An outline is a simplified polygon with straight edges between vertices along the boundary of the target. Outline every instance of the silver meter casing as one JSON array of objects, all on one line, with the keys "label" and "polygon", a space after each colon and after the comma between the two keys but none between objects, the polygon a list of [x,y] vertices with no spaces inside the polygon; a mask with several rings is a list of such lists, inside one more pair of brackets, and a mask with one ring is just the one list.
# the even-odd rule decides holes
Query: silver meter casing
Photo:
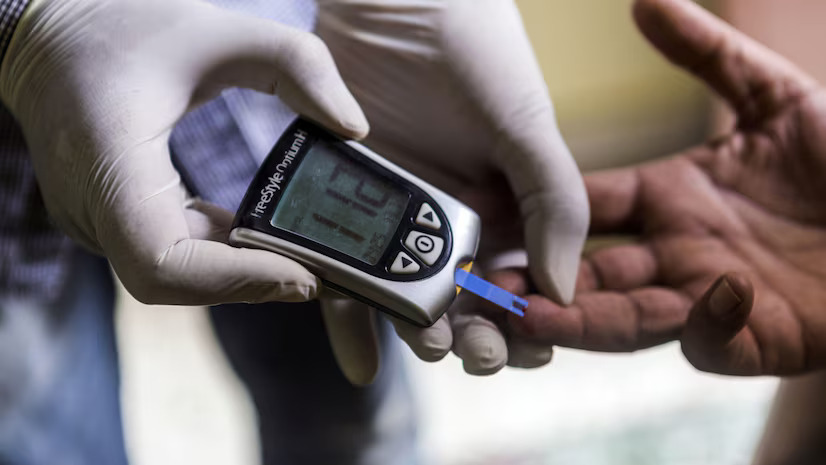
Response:
[{"label": "silver meter casing", "polygon": [[[456,296],[455,270],[473,260],[477,250],[481,229],[479,216],[464,204],[356,142],[343,140],[310,122],[298,119],[285,132],[259,170],[237,212],[230,236],[230,243],[235,246],[269,250],[297,261],[321,279],[326,286],[370,305],[382,311],[420,326],[430,326],[441,317]],[[316,144],[322,144],[326,151],[333,150],[357,164],[359,168],[401,187],[407,192],[408,202],[400,223],[375,266],[363,262],[320,242],[274,225],[273,217],[283,194],[305,157]],[[443,249],[437,260],[419,250],[419,236],[431,236],[435,240],[442,239]],[[418,267],[415,273],[396,273],[400,252],[405,258],[404,263],[415,262],[411,267]],[[437,220],[421,227],[421,215],[424,208]]]}]

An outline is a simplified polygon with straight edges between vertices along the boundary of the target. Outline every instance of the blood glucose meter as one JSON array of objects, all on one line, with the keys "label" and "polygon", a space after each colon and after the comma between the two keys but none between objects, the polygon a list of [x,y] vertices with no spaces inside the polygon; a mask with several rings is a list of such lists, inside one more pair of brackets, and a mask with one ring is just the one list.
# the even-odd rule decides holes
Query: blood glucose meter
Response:
[{"label": "blood glucose meter", "polygon": [[265,249],[296,260],[321,279],[326,286],[419,326],[431,326],[447,309],[457,294],[456,270],[473,262],[480,236],[480,218],[469,207],[354,141],[346,141],[307,121],[298,118],[282,136],[254,178],[235,218],[230,237],[232,245]]}]

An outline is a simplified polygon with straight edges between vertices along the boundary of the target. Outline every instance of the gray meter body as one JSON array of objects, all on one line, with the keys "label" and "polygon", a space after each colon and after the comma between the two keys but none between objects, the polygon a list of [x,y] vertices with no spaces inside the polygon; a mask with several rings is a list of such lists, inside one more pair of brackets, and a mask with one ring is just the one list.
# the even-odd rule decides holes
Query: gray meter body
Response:
[{"label": "gray meter body", "polygon": [[254,178],[236,215],[229,241],[235,246],[265,249],[296,260],[321,279],[326,286],[419,326],[431,326],[447,309],[457,294],[455,270],[472,262],[477,250],[480,234],[479,216],[462,203],[354,141],[346,141],[309,122],[298,119],[281,137]]}]

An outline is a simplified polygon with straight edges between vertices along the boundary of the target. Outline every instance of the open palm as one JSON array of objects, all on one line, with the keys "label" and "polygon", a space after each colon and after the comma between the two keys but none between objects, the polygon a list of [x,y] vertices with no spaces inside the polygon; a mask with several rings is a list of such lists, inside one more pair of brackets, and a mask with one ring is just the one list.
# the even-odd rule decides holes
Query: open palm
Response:
[{"label": "open palm", "polygon": [[[679,0],[639,0],[635,7],[635,18],[646,37],[672,61],[696,74],[728,101],[737,113],[738,125],[730,135],[662,161],[586,176],[592,211],[592,231],[598,234],[635,234],[639,241],[598,250],[582,263],[574,306],[563,308],[538,295],[532,295],[527,318],[510,320],[512,336],[554,344],[595,350],[628,351],[680,338],[686,357],[699,369],[732,374],[790,374],[826,366],[826,189],[826,93],[812,78],[690,2]],[[521,293],[529,290],[528,280],[520,272],[499,272],[494,278],[501,284]]]}]

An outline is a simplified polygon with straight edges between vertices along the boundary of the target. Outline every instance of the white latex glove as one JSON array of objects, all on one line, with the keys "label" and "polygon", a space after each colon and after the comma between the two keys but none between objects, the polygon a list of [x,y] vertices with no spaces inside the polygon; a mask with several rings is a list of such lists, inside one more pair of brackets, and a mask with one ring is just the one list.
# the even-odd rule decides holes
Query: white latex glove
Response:
[{"label": "white latex glove", "polygon": [[[360,103],[373,127],[365,144],[472,206],[483,219],[483,235],[477,269],[519,264],[519,260],[508,263],[494,259],[510,249],[526,249],[532,276],[540,292],[564,304],[572,301],[581,250],[587,232],[589,213],[583,180],[557,128],[552,104],[513,0],[319,0],[317,32],[328,45],[346,82]],[[494,373],[508,363],[517,366],[537,366],[549,362],[552,353],[549,347],[529,347],[507,339],[503,311],[485,310],[478,299],[462,294],[447,316],[425,331],[397,321],[397,331],[421,359],[438,360],[452,348],[463,359],[466,371],[476,374]],[[350,353],[337,355],[351,381],[368,383],[379,359],[358,360],[351,354],[372,354],[370,338],[345,344]],[[337,302],[335,308],[327,307],[328,320],[364,311],[358,304]]]},{"label": "white latex glove", "polygon": [[319,288],[318,279],[297,263],[270,252],[229,247],[225,242],[233,213],[189,199],[169,156],[168,139],[173,126],[189,108],[214,96],[227,86],[241,86],[277,94],[293,109],[339,133],[356,138],[365,136],[369,128],[359,106],[345,87],[324,44],[313,35],[274,23],[234,14],[195,0],[35,0],[27,9],[15,33],[0,71],[0,97],[22,125],[48,212],[69,235],[88,248],[106,256],[129,292],[143,302],[173,304],[214,304],[226,302],[299,301],[315,298]]}]

